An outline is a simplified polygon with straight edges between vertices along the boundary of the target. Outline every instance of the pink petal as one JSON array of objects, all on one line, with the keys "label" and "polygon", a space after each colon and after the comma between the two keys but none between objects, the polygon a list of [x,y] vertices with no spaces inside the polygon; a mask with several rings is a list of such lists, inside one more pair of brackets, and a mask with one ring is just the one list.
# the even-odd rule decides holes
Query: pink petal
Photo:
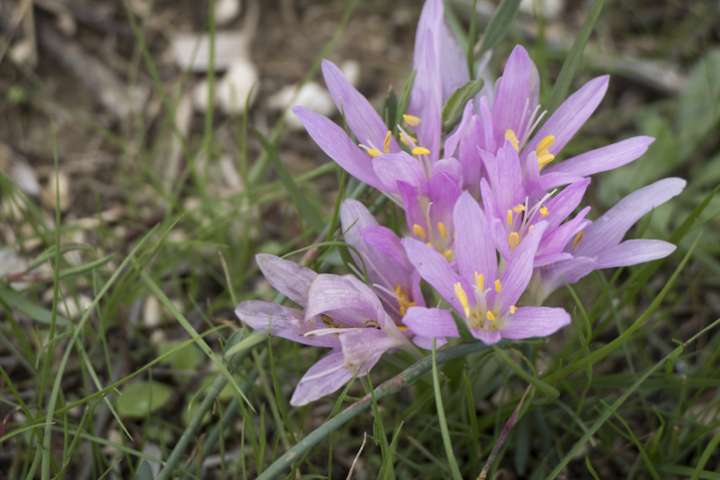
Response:
[{"label": "pink petal", "polygon": [[403,323],[408,326],[413,333],[422,337],[433,338],[459,337],[459,333],[456,325],[449,311],[444,309],[434,308],[411,307],[408,311],[403,319]]},{"label": "pink petal", "polygon": [[421,242],[411,238],[404,238],[402,242],[409,259],[421,275],[432,287],[436,289],[445,300],[456,308],[460,313],[463,310],[454,293],[454,284],[461,281],[460,277],[454,272],[450,265],[444,257],[434,249]]},{"label": "pink petal", "polygon": [[518,340],[535,337],[542,337],[551,335],[557,331],[570,323],[570,316],[563,308],[537,307],[520,307],[514,314],[507,317],[505,326],[501,330],[502,337],[507,339]]},{"label": "pink petal", "polygon": [[646,136],[637,136],[609,145],[589,151],[548,167],[547,173],[560,173],[579,176],[588,176],[597,173],[611,170],[628,164],[643,155],[654,141],[654,138]]},{"label": "pink petal", "polygon": [[605,268],[609,268],[633,265],[663,258],[675,251],[676,247],[672,244],[659,240],[627,240],[614,247],[608,249],[599,254],[597,260],[597,269]]},{"label": "pink petal", "polygon": [[307,301],[308,291],[312,282],[318,274],[309,269],[292,262],[270,254],[258,254],[255,258],[258,265],[264,276],[271,285],[278,291],[299,305],[305,306]]},{"label": "pink petal", "polygon": [[402,181],[407,183],[418,189],[423,188],[427,180],[426,174],[420,162],[415,158],[404,152],[382,155],[373,159],[373,168],[376,175],[385,187],[383,191],[392,192],[398,192],[397,182]]},{"label": "pink petal", "polygon": [[518,45],[512,51],[505,65],[502,77],[499,79],[493,106],[493,114],[495,134],[495,140],[500,144],[504,143],[504,137],[506,129],[512,129],[521,140],[529,124],[528,120],[534,111],[538,101],[539,83],[539,77],[536,67],[523,47]]},{"label": "pink petal", "polygon": [[504,312],[512,305],[516,304],[518,300],[526,288],[533,274],[534,263],[533,261],[539,245],[540,240],[547,227],[547,222],[540,222],[534,226],[516,248],[509,261],[501,281],[502,291],[497,295],[496,305]]},{"label": "pink petal", "polygon": [[334,351],[317,361],[305,374],[296,387],[290,402],[291,406],[301,406],[311,402],[336,391],[353,378],[353,372],[344,366],[344,357],[342,353],[338,351]]},{"label": "pink petal", "polygon": [[460,274],[469,282],[473,282],[475,272],[482,274],[490,281],[495,278],[497,265],[496,252],[493,239],[489,229],[489,225],[481,208],[468,192],[464,192],[457,201],[454,210],[455,239],[454,248],[455,256]]}]

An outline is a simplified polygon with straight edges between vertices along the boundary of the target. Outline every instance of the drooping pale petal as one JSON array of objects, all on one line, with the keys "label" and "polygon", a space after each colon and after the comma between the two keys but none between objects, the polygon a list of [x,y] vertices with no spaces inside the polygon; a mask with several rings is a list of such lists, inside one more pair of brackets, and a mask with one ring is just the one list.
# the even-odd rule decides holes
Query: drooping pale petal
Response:
[{"label": "drooping pale petal", "polygon": [[237,306],[235,312],[237,317],[244,323],[256,330],[266,330],[272,335],[307,345],[333,348],[339,346],[339,340],[334,336],[304,336],[305,333],[316,328],[317,324],[316,319],[312,318],[306,321],[301,311],[285,307],[275,303],[259,301],[244,301]]},{"label": "drooping pale petal", "polygon": [[411,307],[403,319],[403,323],[416,335],[432,339],[435,338],[458,337],[459,333],[456,325],[449,311],[445,309],[435,308]]},{"label": "drooping pale petal", "polygon": [[305,306],[307,301],[308,292],[310,285],[317,275],[314,271],[299,265],[295,263],[270,254],[258,254],[255,258],[258,265],[264,276],[271,285],[278,291],[299,305]]},{"label": "drooping pale petal", "polygon": [[542,337],[551,335],[557,331],[570,323],[570,316],[563,308],[537,307],[520,307],[514,314],[507,317],[506,322],[501,331],[502,337],[507,339],[518,340],[535,337]]},{"label": "drooping pale petal", "polygon": [[411,238],[404,238],[402,242],[409,259],[421,275],[432,287],[436,289],[445,300],[456,308],[460,312],[464,311],[455,296],[454,291],[454,283],[461,282],[461,278],[458,276],[444,257],[434,249],[421,242]]},{"label": "drooping pale petal", "polygon": [[493,106],[493,115],[495,134],[495,141],[499,144],[504,143],[505,130],[512,129],[519,139],[522,139],[529,124],[529,119],[537,106],[539,87],[539,77],[536,67],[523,47],[519,45],[514,48],[506,62],[502,77],[498,81],[495,100]]},{"label": "drooping pale petal", "polygon": [[[328,60],[322,60],[322,71],[326,85],[334,102],[343,114],[350,128],[360,143],[373,145],[377,148],[382,148],[387,128],[380,116],[366,98],[349,83],[340,69]],[[390,151],[397,151],[398,147],[395,140],[390,138]]]},{"label": "drooping pale petal", "polygon": [[340,127],[327,118],[304,107],[298,106],[292,109],[303,124],[309,134],[322,151],[337,163],[351,175],[373,187],[382,191],[384,186],[377,177],[372,166],[371,157],[355,144]]},{"label": "drooping pale petal", "polygon": [[648,240],[636,239],[634,240],[627,240],[622,242],[616,246],[603,251],[598,255],[596,269],[609,268],[633,265],[663,258],[669,255],[676,249],[675,245],[659,240]]},{"label": "drooping pale petal", "polygon": [[548,150],[555,155],[565,146],[593,113],[606,93],[609,80],[609,76],[605,75],[593,79],[589,81],[564,101],[534,136],[532,141],[528,144],[526,151],[534,151],[539,142],[548,135],[554,135],[555,140]]},{"label": "drooping pale petal", "polygon": [[383,155],[374,159],[373,166],[375,173],[385,187],[383,191],[392,192],[398,192],[397,182],[402,181],[407,183],[418,189],[422,189],[427,181],[426,174],[420,162],[415,158],[404,152]]},{"label": "drooping pale petal", "polygon": [[382,330],[371,328],[367,328],[347,333],[340,334],[340,341],[346,365],[359,376],[365,376],[385,352],[402,344],[397,339],[388,335]]},{"label": "drooping pale petal", "polygon": [[470,328],[470,333],[476,338],[480,340],[487,345],[492,345],[498,343],[502,338],[500,331],[493,331],[482,329],[474,329]]},{"label": "drooping pale petal", "polygon": [[354,374],[344,364],[344,357],[341,351],[334,351],[317,361],[305,374],[296,387],[290,402],[291,406],[301,406],[311,402],[336,391],[352,379]]},{"label": "drooping pale petal", "polygon": [[621,200],[585,230],[585,234],[577,249],[576,255],[592,257],[597,255],[604,250],[618,244],[623,238],[627,232],[640,218],[653,209],[679,194],[684,188],[687,182],[679,178],[665,178],[650,185],[637,190]]},{"label": "drooping pale petal", "polygon": [[500,292],[497,295],[496,303],[502,311],[506,311],[510,306],[515,304],[525,290],[533,274],[534,260],[541,238],[547,227],[547,222],[540,222],[534,226],[516,248],[510,258],[506,269],[502,277],[501,283],[502,287]]},{"label": "drooping pale petal", "polygon": [[644,154],[654,141],[654,137],[644,136],[637,136],[609,145],[586,152],[558,163],[547,168],[547,174],[556,173],[563,173],[568,175],[585,176],[615,169],[630,163]]},{"label": "drooping pale petal", "polygon": [[381,325],[389,321],[377,297],[369,287],[351,275],[319,274],[311,284],[305,316],[309,318],[324,314],[329,316],[343,327],[365,327],[367,321],[375,321]]},{"label": "drooping pale petal", "polygon": [[541,303],[554,291],[561,286],[574,283],[587,275],[595,269],[596,262],[595,258],[577,256],[572,259],[555,263],[542,269],[541,280],[537,294],[536,300]]},{"label": "drooping pale petal", "polygon": [[455,257],[461,276],[469,282],[473,282],[474,274],[478,273],[483,275],[490,281],[494,280],[497,267],[497,262],[495,246],[486,217],[479,205],[468,192],[464,192],[457,201],[454,210],[455,239],[454,246]]},{"label": "drooping pale petal", "polygon": [[535,259],[535,267],[544,266],[554,262],[558,261],[558,257],[553,258],[551,263],[548,258],[540,258],[550,255],[554,255],[565,250],[567,245],[578,233],[586,228],[591,222],[585,219],[591,207],[584,207],[575,217],[559,226],[551,231],[547,230]]}]

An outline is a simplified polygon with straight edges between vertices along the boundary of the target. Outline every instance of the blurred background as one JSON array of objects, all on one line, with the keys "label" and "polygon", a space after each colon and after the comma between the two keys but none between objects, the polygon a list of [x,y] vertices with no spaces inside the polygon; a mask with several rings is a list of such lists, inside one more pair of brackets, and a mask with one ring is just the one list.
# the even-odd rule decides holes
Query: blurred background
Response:
[{"label": "blurred background", "polygon": [[[18,479],[32,471],[38,439],[29,425],[42,423],[42,408],[72,324],[86,318],[79,348],[72,352],[62,378],[60,400],[66,433],[53,437],[53,471],[76,478],[129,477],[143,458],[164,458],[199,403],[214,367],[188,339],[188,329],[177,321],[177,311],[219,352],[226,337],[239,328],[231,309],[241,299],[273,296],[268,284],[258,278],[253,256],[256,252],[287,253],[324,238],[316,227],[331,217],[343,176],[310,140],[287,109],[298,102],[330,116],[337,113],[316,71],[320,58],[330,57],[379,109],[391,89],[399,93],[411,69],[415,26],[422,5],[420,1],[217,0],[213,2],[148,0],[0,0],[0,336],[0,471]],[[640,232],[664,239],[720,182],[720,3],[716,1],[608,0],[588,44],[572,88],[595,75],[611,73],[610,91],[596,113],[565,152],[565,156],[640,133],[658,138],[648,153],[633,165],[594,178],[592,192],[594,217],[631,190],[664,176],[679,175],[690,183],[673,208],[660,210],[640,226]],[[272,348],[251,357],[247,369],[261,416],[236,408],[208,453],[195,459],[196,475],[254,477],[256,472],[328,416],[334,401],[323,401],[299,413],[288,410],[290,389],[318,353],[273,339]],[[638,365],[673,346],[669,337],[685,338],[720,314],[720,199],[713,198],[693,231],[704,231],[670,304]],[[526,45],[541,72],[543,100],[547,101],[558,72],[592,5],[588,1],[524,0],[510,31],[494,51],[489,68],[495,76],[515,42]],[[409,436],[424,440],[402,440],[404,476],[423,471],[442,476],[441,466],[421,467],[443,457],[436,431],[423,429],[416,417]],[[370,421],[338,431],[335,456],[324,447],[308,460],[308,469],[346,475]],[[601,478],[626,474],[636,455],[608,443],[598,469]],[[509,460],[505,478],[524,478],[544,456],[531,440],[525,447],[530,458]],[[450,0],[448,21],[463,38],[473,11],[472,0]],[[373,478],[383,458],[374,446],[355,469],[356,478]],[[695,391],[697,409],[714,409],[706,425],[718,425],[718,392]],[[498,3],[478,0],[475,6],[480,35]],[[645,305],[666,282],[673,264],[649,280]],[[127,258],[133,260],[97,306],[92,301]],[[227,412],[234,393],[230,389],[212,415],[212,426]],[[423,393],[409,415],[432,412],[432,399]],[[660,427],[648,418],[639,422],[643,442]],[[485,393],[487,408],[504,400],[500,389]],[[697,235],[687,235],[675,260],[676,264]],[[129,252],[158,225],[140,253]],[[324,252],[331,266],[342,264],[338,253]],[[314,221],[298,213],[298,207],[321,215]],[[115,381],[121,382],[103,395],[92,395]],[[176,311],[151,287],[159,285]],[[151,282],[139,273],[147,264]],[[500,420],[489,418],[489,431]]]}]

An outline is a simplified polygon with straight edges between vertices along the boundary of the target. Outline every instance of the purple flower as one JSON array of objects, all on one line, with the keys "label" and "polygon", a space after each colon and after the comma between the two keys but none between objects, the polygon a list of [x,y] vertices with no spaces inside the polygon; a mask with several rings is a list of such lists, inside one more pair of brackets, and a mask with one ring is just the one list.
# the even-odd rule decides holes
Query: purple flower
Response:
[{"label": "purple flower", "polygon": [[[425,244],[412,238],[406,238],[403,242],[409,258],[420,274],[443,298],[465,322],[472,335],[487,344],[493,344],[503,339],[519,339],[550,335],[570,322],[569,315],[561,308],[517,306],[533,274],[533,262],[543,234],[548,225],[545,221],[534,225],[526,236],[516,247],[506,262],[498,263],[494,239],[490,231],[488,219],[472,196],[466,192],[461,195],[454,208],[455,236],[454,243],[455,261],[452,265],[446,258]],[[450,312],[446,309],[411,307],[403,320],[413,333],[423,337],[434,338],[457,337],[459,333]]]},{"label": "purple flower", "polygon": [[342,276],[327,274],[318,274],[294,263],[271,255],[262,254],[257,256],[257,262],[266,278],[274,288],[305,309],[304,312],[269,302],[247,301],[237,306],[236,311],[238,318],[253,329],[266,330],[271,334],[306,345],[331,348],[331,352],[323,357],[309,369],[297,385],[290,402],[294,406],[303,405],[336,391],[354,377],[365,376],[377,362],[384,352],[394,348],[407,348],[410,344],[405,335],[385,311],[380,301],[369,287],[352,276]]},{"label": "purple flower", "polygon": [[626,233],[639,219],[651,210],[661,205],[682,192],[686,184],[685,180],[678,178],[666,178],[639,189],[625,197],[603,215],[575,235],[572,242],[566,249],[574,257],[539,270],[534,287],[537,291],[536,298],[541,301],[553,291],[563,285],[576,282],[594,270],[633,265],[663,258],[671,254],[677,248],[668,242],[657,240],[623,240]]}]

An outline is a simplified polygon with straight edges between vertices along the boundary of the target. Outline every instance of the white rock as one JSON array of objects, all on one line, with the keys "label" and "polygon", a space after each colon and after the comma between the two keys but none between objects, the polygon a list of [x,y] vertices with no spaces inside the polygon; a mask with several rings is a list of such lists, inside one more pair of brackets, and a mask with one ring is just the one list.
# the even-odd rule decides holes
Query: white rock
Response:
[{"label": "white rock", "polygon": [[[206,34],[181,33],[174,36],[171,43],[171,49],[175,62],[183,69],[187,69],[197,72],[206,72],[210,67],[210,37]],[[224,70],[239,62],[248,61],[248,37],[243,31],[215,32],[215,59],[214,70]]]},{"label": "white rock", "polygon": [[353,60],[349,60],[344,62],[340,65],[340,68],[344,74],[347,79],[352,85],[357,86],[360,80],[360,74],[361,70],[358,62]]},{"label": "white rock", "polygon": [[522,0],[519,9],[528,14],[535,15],[536,13],[541,16],[548,19],[556,19],[562,12],[564,5],[564,0]]},{"label": "white rock", "polygon": [[239,0],[216,0],[215,5],[215,20],[218,25],[225,25],[236,17],[240,9],[240,4]]},{"label": "white rock", "polygon": [[159,326],[162,318],[160,304],[158,300],[153,296],[149,296],[145,301],[143,307],[143,324],[147,327],[153,328]]},{"label": "white rock", "polygon": [[[16,274],[24,272],[29,268],[29,262],[24,258],[19,255],[13,250],[9,248],[0,248],[0,278],[4,278],[8,275]],[[14,289],[20,290],[25,289],[28,285],[24,282],[12,282],[11,285]]]},{"label": "white rock", "polygon": [[58,305],[58,311],[67,318],[71,319],[79,317],[92,305],[92,299],[86,295],[81,294],[76,297],[61,299]]},{"label": "white rock", "polygon": [[42,203],[50,210],[55,210],[56,199],[59,199],[59,210],[64,211],[70,207],[70,181],[68,175],[61,171],[57,171],[57,177],[54,172],[50,177],[46,186],[43,190],[41,196]]},{"label": "white rock", "polygon": [[[215,105],[227,114],[238,114],[244,112],[246,106],[252,105],[257,92],[259,78],[257,70],[254,64],[248,61],[241,61],[231,65],[225,75],[215,82]],[[196,86],[193,96],[194,102],[197,109],[203,111],[207,110],[208,103],[209,83],[205,80]]]},{"label": "white rock", "polygon": [[31,195],[40,195],[41,188],[34,170],[30,165],[22,161],[16,161],[13,165],[10,175],[15,184],[25,193]]},{"label": "white rock", "polygon": [[302,129],[302,124],[295,114],[291,111],[292,107],[300,105],[321,114],[328,116],[334,112],[335,106],[327,90],[315,82],[308,82],[302,86],[297,93],[297,86],[286,86],[274,95],[268,101],[268,106],[275,110],[285,110],[285,117],[288,127],[292,130]]}]

